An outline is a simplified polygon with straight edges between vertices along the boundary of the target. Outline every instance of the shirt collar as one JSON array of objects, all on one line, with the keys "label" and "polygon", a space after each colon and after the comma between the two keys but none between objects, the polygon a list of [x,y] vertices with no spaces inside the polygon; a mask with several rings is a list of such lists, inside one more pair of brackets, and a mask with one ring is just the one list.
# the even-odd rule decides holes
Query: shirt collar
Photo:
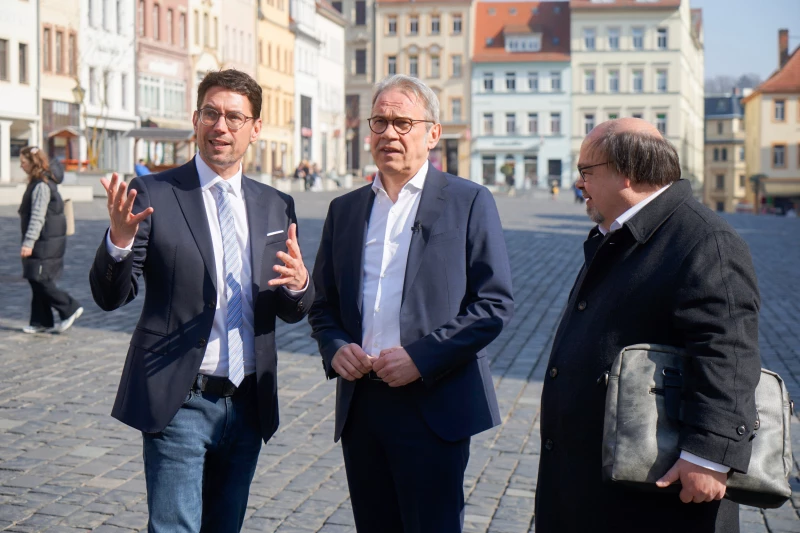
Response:
[{"label": "shirt collar", "polygon": [[611,225],[608,231],[598,225],[598,230],[604,235],[622,228],[623,225],[657,197],[669,188],[671,183],[659,189],[655,192],[630,208],[617,218]]},{"label": "shirt collar", "polygon": [[[403,189],[415,189],[419,191],[423,189],[425,183],[429,165],[428,161],[426,160],[415,176],[404,185]],[[381,175],[380,172],[376,173],[376,174],[372,184],[372,191],[376,194],[380,191],[386,192],[381,180]]]},{"label": "shirt collar", "polygon": [[237,172],[234,176],[226,180],[221,177],[213,170],[209,167],[199,154],[194,157],[202,191],[204,192],[208,190],[219,182],[226,181],[230,186],[232,191],[236,196],[241,197],[242,187],[242,167],[241,162]]}]

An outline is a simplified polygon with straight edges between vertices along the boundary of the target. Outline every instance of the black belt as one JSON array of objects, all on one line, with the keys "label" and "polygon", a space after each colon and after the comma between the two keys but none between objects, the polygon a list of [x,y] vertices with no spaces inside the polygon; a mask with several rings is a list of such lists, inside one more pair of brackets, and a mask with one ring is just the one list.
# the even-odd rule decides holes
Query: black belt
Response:
[{"label": "black belt", "polygon": [[192,388],[196,391],[210,394],[222,397],[230,397],[239,392],[244,392],[250,388],[255,382],[255,374],[247,375],[237,388],[228,378],[198,374]]},{"label": "black belt", "polygon": [[374,371],[371,371],[366,374],[364,374],[363,379],[376,382],[385,383]]}]

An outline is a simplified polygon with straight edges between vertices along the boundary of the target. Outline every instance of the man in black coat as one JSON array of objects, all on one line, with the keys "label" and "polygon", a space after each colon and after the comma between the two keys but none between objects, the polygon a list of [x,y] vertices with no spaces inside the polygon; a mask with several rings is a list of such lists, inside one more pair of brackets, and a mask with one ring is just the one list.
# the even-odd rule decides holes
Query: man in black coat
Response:
[{"label": "man in black coat", "polygon": [[[761,372],[757,341],[760,298],[750,254],[744,242],[725,221],[693,199],[690,183],[680,179],[680,164],[674,147],[651,125],[639,119],[621,119],[603,123],[592,131],[581,147],[578,166],[581,176],[578,185],[586,199],[587,213],[596,224],[584,245],[585,261],[572,290],[553,345],[542,393],[541,431],[542,447],[536,497],[536,533],[607,532],[739,532],[738,505],[723,499],[728,471],[747,471],[756,416],[754,392]],[[601,481],[601,449],[606,388],[601,377],[623,347],[639,343],[657,343],[683,347],[690,356],[683,396],[684,410],[680,439],[681,457],[651,491],[638,491]],[[666,488],[680,481],[680,492]]]}]

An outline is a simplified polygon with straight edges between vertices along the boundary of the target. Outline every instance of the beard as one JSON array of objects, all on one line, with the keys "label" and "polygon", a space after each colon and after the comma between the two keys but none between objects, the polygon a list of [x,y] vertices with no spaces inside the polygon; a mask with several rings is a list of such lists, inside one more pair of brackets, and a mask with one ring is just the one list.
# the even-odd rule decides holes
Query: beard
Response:
[{"label": "beard", "polygon": [[586,210],[588,217],[595,223],[599,225],[605,221],[605,218],[595,207],[587,205]]}]

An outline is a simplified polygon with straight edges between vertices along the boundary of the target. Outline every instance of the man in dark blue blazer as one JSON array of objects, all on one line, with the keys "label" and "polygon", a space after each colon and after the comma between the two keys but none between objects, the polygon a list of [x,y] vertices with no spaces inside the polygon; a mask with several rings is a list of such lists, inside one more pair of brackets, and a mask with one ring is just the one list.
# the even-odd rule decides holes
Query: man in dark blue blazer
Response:
[{"label": "man in dark blue blazer", "polygon": [[233,70],[210,72],[198,87],[198,108],[193,118],[199,155],[179,168],[134,179],[128,192],[116,175],[105,184],[111,226],[98,250],[89,276],[94,299],[103,310],[113,310],[133,300],[140,291],[140,276],[144,277],[146,289],[144,306],[130,344],[112,416],[142,432],[150,533],[239,532],[244,518],[249,491],[262,441],[266,442],[278,428],[277,377],[275,335],[276,316],[289,323],[302,320],[314,299],[297,242],[294,203],[292,198],[242,175],[242,158],[249,144],[257,140],[261,125],[261,87],[249,75]]},{"label": "man in dark blue blazer", "polygon": [[513,313],[510,267],[495,201],[486,188],[432,168],[426,158],[441,136],[438,97],[414,77],[394,76],[377,85],[370,120],[372,154],[380,171],[372,184],[333,200],[330,206],[313,274],[316,298],[309,317],[328,378],[337,378],[335,440],[341,439],[356,527],[359,533],[451,533],[463,530],[463,483],[471,436],[499,424],[500,417],[485,349],[500,332]]}]

